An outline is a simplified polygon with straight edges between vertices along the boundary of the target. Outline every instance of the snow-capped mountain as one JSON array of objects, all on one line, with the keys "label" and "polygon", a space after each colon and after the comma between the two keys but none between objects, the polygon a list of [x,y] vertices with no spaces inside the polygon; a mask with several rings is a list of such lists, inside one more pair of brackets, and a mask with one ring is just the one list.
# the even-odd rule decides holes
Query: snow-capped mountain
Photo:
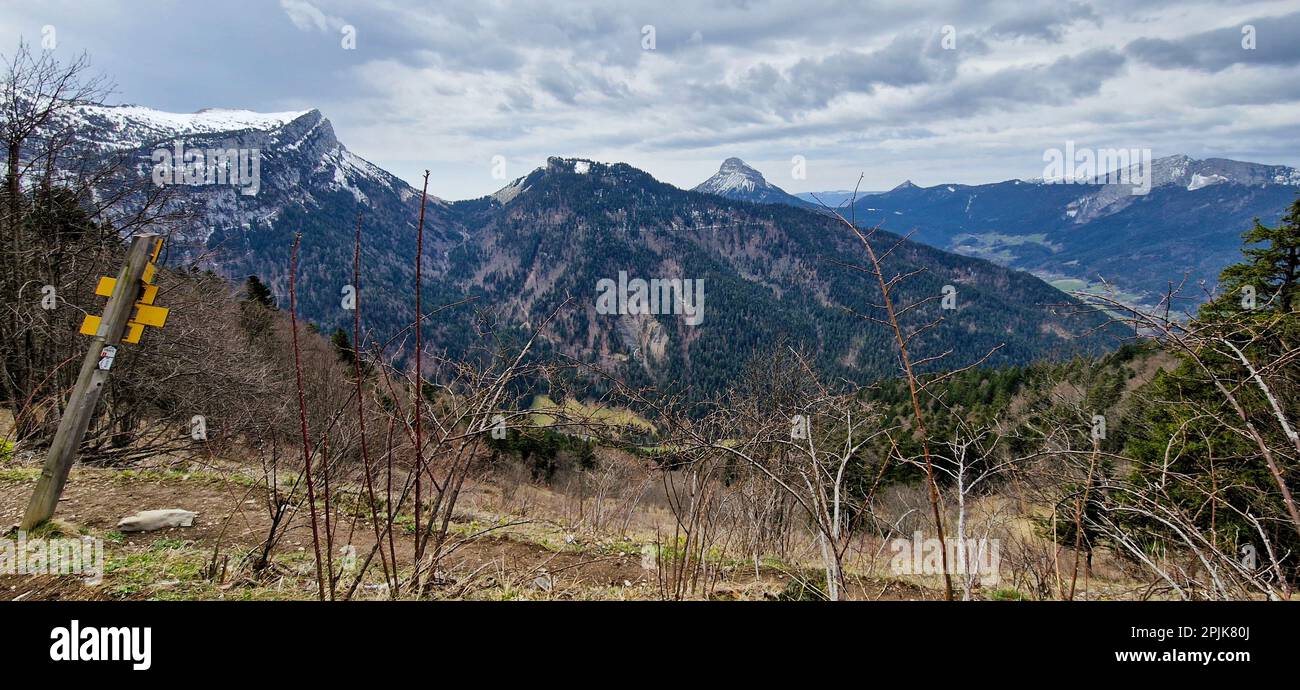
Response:
[{"label": "snow-capped mountain", "polygon": [[1171,284],[1187,283],[1186,297],[1204,299],[1201,283],[1212,290],[1221,269],[1240,258],[1241,233],[1250,228],[1257,217],[1267,224],[1275,224],[1300,191],[1300,171],[1290,167],[1221,159],[1198,160],[1179,154],[1150,160],[1150,169],[1128,170],[1125,175],[1105,174],[1085,184],[1016,180],[980,185],[942,184],[924,188],[906,183],[893,190],[857,201],[857,220],[901,232],[912,232],[915,239],[944,249],[985,258],[1075,287],[1104,281],[1136,301],[1154,302]]},{"label": "snow-capped mountain", "polygon": [[[393,240],[408,233],[418,208],[419,192],[400,179],[349,151],[336,137],[332,125],[318,110],[266,113],[243,110],[207,109],[192,113],[171,113],[133,105],[112,106],[81,104],[62,112],[62,121],[51,123],[50,131],[73,132],[72,145],[78,159],[108,161],[118,165],[114,177],[125,191],[125,200],[114,205],[108,219],[121,218],[146,205],[160,206],[159,216],[172,219],[170,226],[155,228],[171,235],[172,257],[183,261],[205,256],[207,265],[230,275],[256,272],[274,283],[282,276],[285,266],[268,265],[260,251],[268,236],[304,235],[304,261],[310,261],[314,251],[350,244],[350,222],[362,211],[367,233]],[[430,196],[431,218],[439,220],[446,203]],[[428,239],[436,241],[439,231],[431,228]]]},{"label": "snow-capped mountain", "polygon": [[763,175],[739,158],[732,157],[726,159],[720,167],[718,172],[702,183],[694,187],[692,191],[712,194],[735,200],[769,204],[774,203],[783,203],[799,207],[810,207],[815,205],[785,192],[781,188],[766,181]]},{"label": "snow-capped mountain", "polygon": [[246,110],[211,108],[192,113],[172,113],[135,105],[109,105],[78,103],[64,113],[69,124],[73,125],[78,134],[77,140],[91,147],[103,150],[136,148],[179,137],[256,130],[268,131],[280,128],[308,114],[313,111],[296,111],[273,113],[262,113]]},{"label": "snow-capped mountain", "polygon": [[[289,206],[313,207],[335,194],[346,194],[359,203],[390,212],[408,206],[416,192],[406,183],[349,151],[336,137],[329,121],[317,110],[261,114],[244,110],[208,109],[189,114],[171,113],[135,106],[80,105],[64,114],[71,121],[59,124],[76,132],[75,143],[84,151],[126,157],[139,180],[147,180],[169,192],[166,203],[190,209],[202,216],[203,236],[184,233],[192,239],[207,240],[206,234],[215,231],[246,230],[257,224],[271,223]],[[214,152],[232,153],[243,158],[225,165]],[[207,173],[210,166],[221,167],[224,178]],[[184,172],[204,173],[189,179]]]},{"label": "snow-capped mountain", "polygon": [[1261,185],[1272,184],[1300,186],[1300,170],[1284,165],[1269,165],[1219,158],[1195,159],[1185,155],[1174,155],[1152,160],[1153,186],[1174,185],[1183,187],[1190,191],[1218,183],[1229,183],[1243,185]]},{"label": "snow-capped mountain", "polygon": [[[505,329],[546,321],[552,310],[570,304],[545,337],[547,348],[600,361],[640,380],[692,380],[705,391],[737,376],[745,359],[774,338],[806,339],[826,365],[846,376],[874,377],[894,367],[870,342],[888,342],[885,331],[860,332],[861,324],[845,306],[869,300],[862,281],[823,262],[825,253],[850,253],[857,245],[835,223],[774,186],[738,159],[729,159],[704,195],[681,190],[629,165],[550,157],[545,165],[484,198],[448,203],[431,198],[425,218],[422,283],[425,305],[458,305],[429,320],[425,332],[431,350],[468,354],[476,345],[475,328],[486,315]],[[414,319],[412,304],[419,192],[347,150],[319,111],[268,114],[211,110],[185,115],[131,106],[71,109],[63,126],[75,131],[84,154],[118,161],[119,181],[129,192],[116,208],[158,203],[180,212],[168,245],[171,263],[196,262],[237,282],[258,274],[286,306],[290,249],[299,235],[298,314],[325,329],[349,326],[354,313],[341,307],[341,292],[353,283],[353,238],[359,215],[363,240],[359,296],[366,325],[380,341],[400,334]],[[1054,291],[1039,280],[981,261],[906,242],[893,256],[929,277],[915,297],[938,292],[943,284],[981,285],[981,298],[968,305],[960,327],[963,344],[986,351],[1003,342],[1004,363],[1022,362],[1041,355],[1101,347],[1106,338],[1087,333],[1098,324],[1072,323],[1048,306]],[[594,285],[620,274],[698,278],[709,285],[708,328],[692,332],[673,319],[630,314],[608,318],[591,311]],[[208,157],[214,153],[238,160],[234,172],[242,174],[255,151],[257,185],[241,186],[209,175]],[[768,239],[756,245],[738,241],[739,227]],[[738,353],[719,366],[706,354],[726,348]],[[410,354],[410,342],[397,337],[389,355]]]},{"label": "snow-capped mountain", "polygon": [[[1218,158],[1198,160],[1185,155],[1173,155],[1152,160],[1147,171],[1144,163],[1135,163],[1122,171],[1104,171],[1093,181],[1098,187],[1094,193],[1080,197],[1066,209],[1075,224],[1083,224],[1104,216],[1117,213],[1137,201],[1145,189],[1176,187],[1192,192],[1217,184],[1230,184],[1248,187],[1269,185],[1300,186],[1300,170],[1286,166],[1261,164]],[[1142,188],[1131,182],[1139,179]]]},{"label": "snow-capped mountain", "polygon": [[[63,158],[64,176],[93,178],[92,193],[107,202],[103,219],[122,225],[144,207],[150,209],[147,229],[168,235],[167,258],[173,264],[197,263],[237,282],[254,273],[267,282],[283,303],[288,291],[289,251],[296,233],[302,236],[299,263],[299,308],[304,317],[318,324],[344,324],[350,316],[340,308],[340,289],[352,281],[353,236],[359,215],[362,226],[369,308],[385,317],[384,325],[411,322],[409,286],[413,281],[413,262],[420,191],[350,151],[339,141],[329,120],[317,110],[274,113],[211,109],[190,113],[170,113],[142,107],[81,104],[63,111],[61,121],[49,123],[50,135],[71,136],[71,148]],[[464,237],[462,230],[451,218],[447,204],[431,195],[427,206],[424,249],[427,271],[444,269],[449,248]]]}]

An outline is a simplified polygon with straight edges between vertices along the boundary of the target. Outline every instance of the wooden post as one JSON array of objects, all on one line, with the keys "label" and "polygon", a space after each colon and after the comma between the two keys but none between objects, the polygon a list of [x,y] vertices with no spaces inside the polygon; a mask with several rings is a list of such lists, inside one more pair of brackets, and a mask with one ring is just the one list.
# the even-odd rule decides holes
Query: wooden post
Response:
[{"label": "wooden post", "polygon": [[126,259],[104,311],[97,333],[93,336],[80,370],[78,378],[48,453],[47,458],[21,525],[22,529],[29,530],[49,519],[54,513],[85,433],[92,418],[104,385],[109,377],[114,357],[142,289],[142,277],[151,257],[157,235],[140,235],[133,238]]}]

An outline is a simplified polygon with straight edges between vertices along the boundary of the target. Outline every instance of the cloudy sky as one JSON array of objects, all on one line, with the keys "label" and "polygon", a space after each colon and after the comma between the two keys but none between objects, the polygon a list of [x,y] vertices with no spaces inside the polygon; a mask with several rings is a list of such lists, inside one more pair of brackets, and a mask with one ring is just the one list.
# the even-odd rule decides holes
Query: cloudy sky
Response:
[{"label": "cloudy sky", "polygon": [[[71,58],[83,51],[118,85],[110,100],[187,113],[210,106],[275,111],[320,108],[349,149],[414,183],[428,167],[433,194],[452,199],[484,195],[504,185],[492,176],[493,156],[505,156],[508,177],[521,176],[553,154],[630,163],[678,186],[691,187],[714,172],[724,157],[740,156],[790,192],[850,188],[862,173],[864,189],[888,189],[908,178],[921,185],[982,182],[1042,176],[1044,149],[1063,146],[1151,148],[1156,157],[1177,153],[1300,166],[1300,1],[1227,2],[1082,0],[1077,2],[873,2],[728,0],[476,2],[289,0],[158,1],[154,0],[27,0],[0,5],[0,52],[9,54],[21,36],[37,45],[52,26],[56,52]],[[793,157],[806,159],[806,177],[794,175]]]}]

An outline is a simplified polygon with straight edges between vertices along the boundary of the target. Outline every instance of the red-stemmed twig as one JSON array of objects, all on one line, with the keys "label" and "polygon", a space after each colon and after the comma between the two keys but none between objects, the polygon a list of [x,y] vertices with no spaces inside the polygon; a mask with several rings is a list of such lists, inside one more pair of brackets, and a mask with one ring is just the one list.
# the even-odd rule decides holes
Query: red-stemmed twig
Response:
[{"label": "red-stemmed twig", "polygon": [[296,314],[296,274],[301,236],[299,232],[295,237],[292,249],[289,283],[292,341],[294,358],[296,386],[299,408],[299,417],[302,442],[302,454],[308,495],[319,598],[323,601],[325,597],[325,582],[322,571],[321,554],[314,484],[313,480],[310,441],[307,426],[306,408]]},{"label": "red-stemmed twig", "polygon": [[[899,351],[900,361],[908,386],[914,414],[917,434],[921,441],[930,502],[940,547],[945,583],[946,599],[950,601],[955,597],[949,568],[938,488],[932,461],[929,435],[920,401],[920,385],[908,347],[908,342],[916,333],[905,337],[900,321],[900,311],[896,309],[892,295],[892,288],[907,275],[887,280],[884,275],[882,261],[902,243],[902,238],[882,256],[878,255],[868,240],[868,236],[856,225],[856,218],[846,219],[836,211],[827,207],[841,223],[847,226],[858,237],[866,252],[871,266],[867,272],[876,278],[882,297],[882,307],[887,317],[885,322],[893,332]],[[855,213],[855,207],[850,205],[851,212]],[[858,191],[855,185],[854,200]]]},{"label": "red-stemmed twig", "polygon": [[421,487],[424,461],[422,443],[421,409],[423,381],[422,374],[422,313],[421,292],[423,237],[429,171],[425,170],[424,174],[417,233],[417,249],[415,263],[415,383],[414,427],[416,463],[415,468],[415,495],[414,499],[415,537],[415,562],[420,563],[422,542],[420,538],[420,517],[422,502]]},{"label": "red-stemmed twig", "polygon": [[354,267],[353,285],[355,293],[353,327],[353,363],[356,394],[360,449],[365,477],[365,482],[371,509],[371,521],[385,576],[385,581],[390,583],[390,595],[396,595],[396,580],[389,568],[389,555],[382,547],[383,542],[380,531],[377,504],[367,443],[361,362],[362,345],[360,324],[361,318],[360,256],[361,252],[361,213],[358,211],[355,232],[353,269]]}]

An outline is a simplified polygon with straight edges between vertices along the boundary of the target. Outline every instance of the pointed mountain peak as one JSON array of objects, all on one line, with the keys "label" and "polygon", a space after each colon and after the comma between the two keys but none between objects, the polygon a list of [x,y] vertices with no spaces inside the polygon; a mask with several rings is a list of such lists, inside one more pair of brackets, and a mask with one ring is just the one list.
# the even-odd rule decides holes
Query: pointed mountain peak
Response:
[{"label": "pointed mountain peak", "polygon": [[899,191],[915,189],[919,189],[920,188],[916,185],[909,179],[900,184],[890,191]]},{"label": "pointed mountain peak", "polygon": [[724,160],[717,173],[693,189],[695,191],[748,200],[747,196],[779,189],[767,182],[763,175],[740,159],[735,157],[731,157]]},{"label": "pointed mountain peak", "polygon": [[802,208],[809,208],[816,205],[789,194],[779,187],[768,182],[760,172],[736,157],[729,157],[723,161],[717,173],[696,187],[692,191],[716,195],[735,200],[769,204],[780,203]]},{"label": "pointed mountain peak", "polygon": [[758,171],[747,164],[742,159],[735,157],[729,157],[723,161],[719,169],[719,173],[731,173],[736,172],[750,174],[760,179],[763,177]]}]

